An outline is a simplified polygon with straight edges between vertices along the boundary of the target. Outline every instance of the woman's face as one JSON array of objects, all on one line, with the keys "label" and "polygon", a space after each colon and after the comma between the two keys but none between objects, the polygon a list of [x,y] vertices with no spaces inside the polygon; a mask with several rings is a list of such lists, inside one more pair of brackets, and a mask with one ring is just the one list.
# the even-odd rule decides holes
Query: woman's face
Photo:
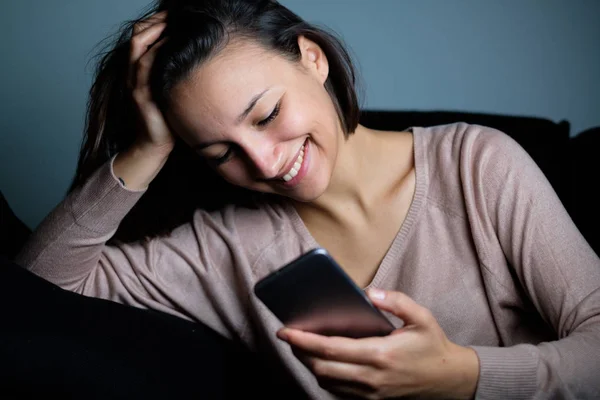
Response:
[{"label": "woman's face", "polygon": [[319,197],[328,187],[336,160],[339,146],[344,136],[334,105],[324,86],[329,71],[326,57],[316,44],[302,37],[298,40],[303,55],[299,62],[293,63],[248,41],[231,42],[218,54],[193,72],[189,78],[173,88],[171,106],[167,116],[170,124],[180,137],[210,162],[222,177],[233,184],[256,191],[279,194],[301,201],[311,201]]}]

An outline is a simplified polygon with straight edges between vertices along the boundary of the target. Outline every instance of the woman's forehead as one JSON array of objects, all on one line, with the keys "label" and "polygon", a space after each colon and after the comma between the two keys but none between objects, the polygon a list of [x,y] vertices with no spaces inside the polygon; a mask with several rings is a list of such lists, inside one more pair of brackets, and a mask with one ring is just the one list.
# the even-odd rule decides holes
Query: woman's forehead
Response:
[{"label": "woman's forehead", "polygon": [[173,94],[185,100],[186,98],[195,101],[205,101],[220,105],[224,103],[229,104],[239,101],[247,101],[259,91],[265,90],[268,86],[272,86],[287,75],[286,71],[291,65],[275,53],[253,44],[242,45],[238,44],[229,44],[219,53],[192,71],[187,79],[177,85]]},{"label": "woman's forehead", "polygon": [[264,92],[270,92],[274,89],[283,87],[289,79],[292,67],[290,63],[278,54],[251,43],[244,45],[237,43],[230,43],[223,50],[191,72],[188,78],[176,85],[171,94],[172,111],[183,124],[196,127],[200,124],[209,127],[223,127],[235,120],[245,110],[252,99]]}]

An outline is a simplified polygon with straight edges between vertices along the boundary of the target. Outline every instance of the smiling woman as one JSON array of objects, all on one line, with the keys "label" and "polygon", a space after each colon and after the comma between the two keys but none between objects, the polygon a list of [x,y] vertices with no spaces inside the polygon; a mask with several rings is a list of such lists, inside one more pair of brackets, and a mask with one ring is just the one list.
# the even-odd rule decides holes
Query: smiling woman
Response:
[{"label": "smiling woman", "polygon": [[[327,111],[328,126],[320,130],[353,132],[358,124],[359,107],[354,87],[356,78],[352,62],[341,41],[329,32],[305,22],[286,8],[272,1],[247,2],[241,1],[225,2],[159,1],[143,16],[126,24],[117,38],[99,62],[88,108],[86,134],[71,191],[80,186],[104,163],[116,154],[146,141],[147,127],[136,117],[140,104],[151,104],[143,98],[150,97],[165,115],[169,126],[158,130],[174,129],[174,149],[144,198],[134,206],[113,238],[129,241],[165,233],[189,219],[196,208],[213,209],[229,203],[248,205],[264,195],[268,178],[290,176],[300,170],[292,170],[301,146],[302,137],[314,127],[295,125],[309,119],[301,118],[300,111],[307,109]],[[254,132],[296,132],[296,141],[278,145],[267,159],[252,150],[265,148],[251,141],[257,138],[246,134],[249,128]],[[323,74],[325,92],[299,90],[302,84],[310,81],[308,57],[320,56],[312,62]],[[239,166],[245,156],[258,163],[257,172],[263,181],[251,186]],[[151,116],[144,120],[160,121],[152,107],[143,106]],[[288,185],[274,185],[274,192],[290,189]],[[243,143],[230,137],[234,133],[247,140]],[[214,172],[223,167],[225,181]],[[200,159],[192,154],[188,145],[204,158]],[[227,115],[217,113],[224,104]],[[247,192],[240,187],[260,190]],[[278,139],[271,134],[262,138]],[[122,90],[129,85],[133,92]],[[154,51],[146,52],[155,43]],[[142,83],[134,86],[139,77]]]},{"label": "smiling woman", "polygon": [[[337,137],[344,137],[345,114],[339,114],[334,105],[337,101],[323,88],[330,77],[328,58],[317,44],[303,36],[297,36],[296,41],[299,53],[298,60],[294,61],[247,39],[231,39],[228,45],[203,66],[188,74],[183,81],[173,86],[163,103],[166,117],[170,125],[186,143],[199,150],[200,155],[209,160],[223,178],[234,185],[258,192],[285,195],[301,201],[313,200],[324,192],[328,182],[322,178],[332,174],[323,172],[331,171],[337,151]],[[308,163],[311,150],[324,157],[311,157],[312,164]],[[306,175],[307,169],[301,166],[311,166],[310,171],[320,171]],[[306,163],[298,162],[301,154],[306,156]]]},{"label": "smiling woman", "polygon": [[[38,228],[17,260],[28,269],[68,290],[164,312],[208,325],[219,333],[265,355],[271,364],[288,372],[309,398],[326,399],[349,394],[367,399],[408,396],[446,398],[591,398],[599,392],[600,306],[600,261],[576,228],[542,172],[519,145],[503,133],[487,127],[458,123],[434,127],[414,127],[402,132],[377,131],[359,124],[353,65],[340,41],[324,30],[312,26],[274,0],[162,0],[145,16],[126,25],[112,49],[102,58],[91,93],[86,135],[72,191]],[[374,305],[388,313],[395,330],[389,336],[372,338],[329,337],[285,328],[253,294],[255,283],[315,247],[324,247],[358,286],[367,290]]]}]

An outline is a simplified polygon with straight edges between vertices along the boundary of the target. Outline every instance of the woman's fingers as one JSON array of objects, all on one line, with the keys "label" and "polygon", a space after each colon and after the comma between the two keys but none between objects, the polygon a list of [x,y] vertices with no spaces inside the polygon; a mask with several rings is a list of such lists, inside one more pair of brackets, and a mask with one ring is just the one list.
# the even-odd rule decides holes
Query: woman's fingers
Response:
[{"label": "woman's fingers", "polygon": [[163,45],[168,38],[164,38],[150,48],[137,62],[136,83],[133,90],[137,91],[142,90],[149,93],[149,84],[150,73],[159,48]]},{"label": "woman's fingers", "polygon": [[138,35],[145,30],[154,25],[160,23],[165,23],[167,15],[167,11],[162,11],[155,14],[142,21],[139,22],[134,25],[133,28],[132,36]]},{"label": "woman's fingers", "polygon": [[133,26],[133,33],[129,45],[129,60],[127,74],[127,85],[130,91],[138,116],[136,124],[137,135],[136,142],[132,146],[141,149],[152,149],[163,154],[168,154],[174,148],[174,137],[161,111],[152,98],[149,82],[150,73],[158,51],[161,46],[168,38],[160,38],[166,27],[166,12],[160,12]]},{"label": "woman's fingers", "polygon": [[161,11],[134,25],[132,37],[130,43],[130,63],[128,77],[128,86],[132,89],[136,86],[140,68],[137,64],[142,57],[148,52],[151,47],[158,39],[166,27],[166,23],[167,11]]},{"label": "woman's fingers", "polygon": [[137,79],[140,74],[140,69],[144,69],[144,66],[138,64],[144,55],[152,50],[150,46],[156,42],[166,27],[166,23],[158,23],[148,28],[137,35],[132,37],[130,47],[129,86],[133,89],[136,85]]},{"label": "woman's fingers", "polygon": [[392,313],[404,321],[405,325],[415,325],[421,327],[428,327],[436,323],[435,319],[429,310],[416,303],[412,298],[401,292],[370,289],[367,293],[375,306],[381,309]]},{"label": "woman's fingers", "polygon": [[376,365],[379,361],[378,357],[385,345],[379,337],[356,339],[341,337],[330,337],[283,327],[279,332],[278,336],[297,349],[301,349],[303,355],[315,356],[321,359],[337,361],[358,364]]},{"label": "woman's fingers", "polygon": [[154,25],[143,31],[139,34],[132,37],[131,41],[130,54],[130,62],[135,63],[160,36],[166,27],[166,23],[160,23]]}]

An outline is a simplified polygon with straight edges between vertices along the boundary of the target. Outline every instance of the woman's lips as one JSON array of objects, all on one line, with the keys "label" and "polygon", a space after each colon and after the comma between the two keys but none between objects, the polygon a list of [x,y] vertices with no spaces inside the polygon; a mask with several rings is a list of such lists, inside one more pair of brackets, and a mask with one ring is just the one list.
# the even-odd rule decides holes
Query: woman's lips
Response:
[{"label": "woman's lips", "polygon": [[[290,177],[291,179],[282,183],[287,188],[292,188],[296,186],[304,177],[307,173],[310,161],[310,149],[309,140],[307,139],[303,145],[304,149],[304,155],[298,159],[302,158],[300,167],[295,175],[288,173],[285,177]],[[300,154],[302,155],[302,151]]]}]

